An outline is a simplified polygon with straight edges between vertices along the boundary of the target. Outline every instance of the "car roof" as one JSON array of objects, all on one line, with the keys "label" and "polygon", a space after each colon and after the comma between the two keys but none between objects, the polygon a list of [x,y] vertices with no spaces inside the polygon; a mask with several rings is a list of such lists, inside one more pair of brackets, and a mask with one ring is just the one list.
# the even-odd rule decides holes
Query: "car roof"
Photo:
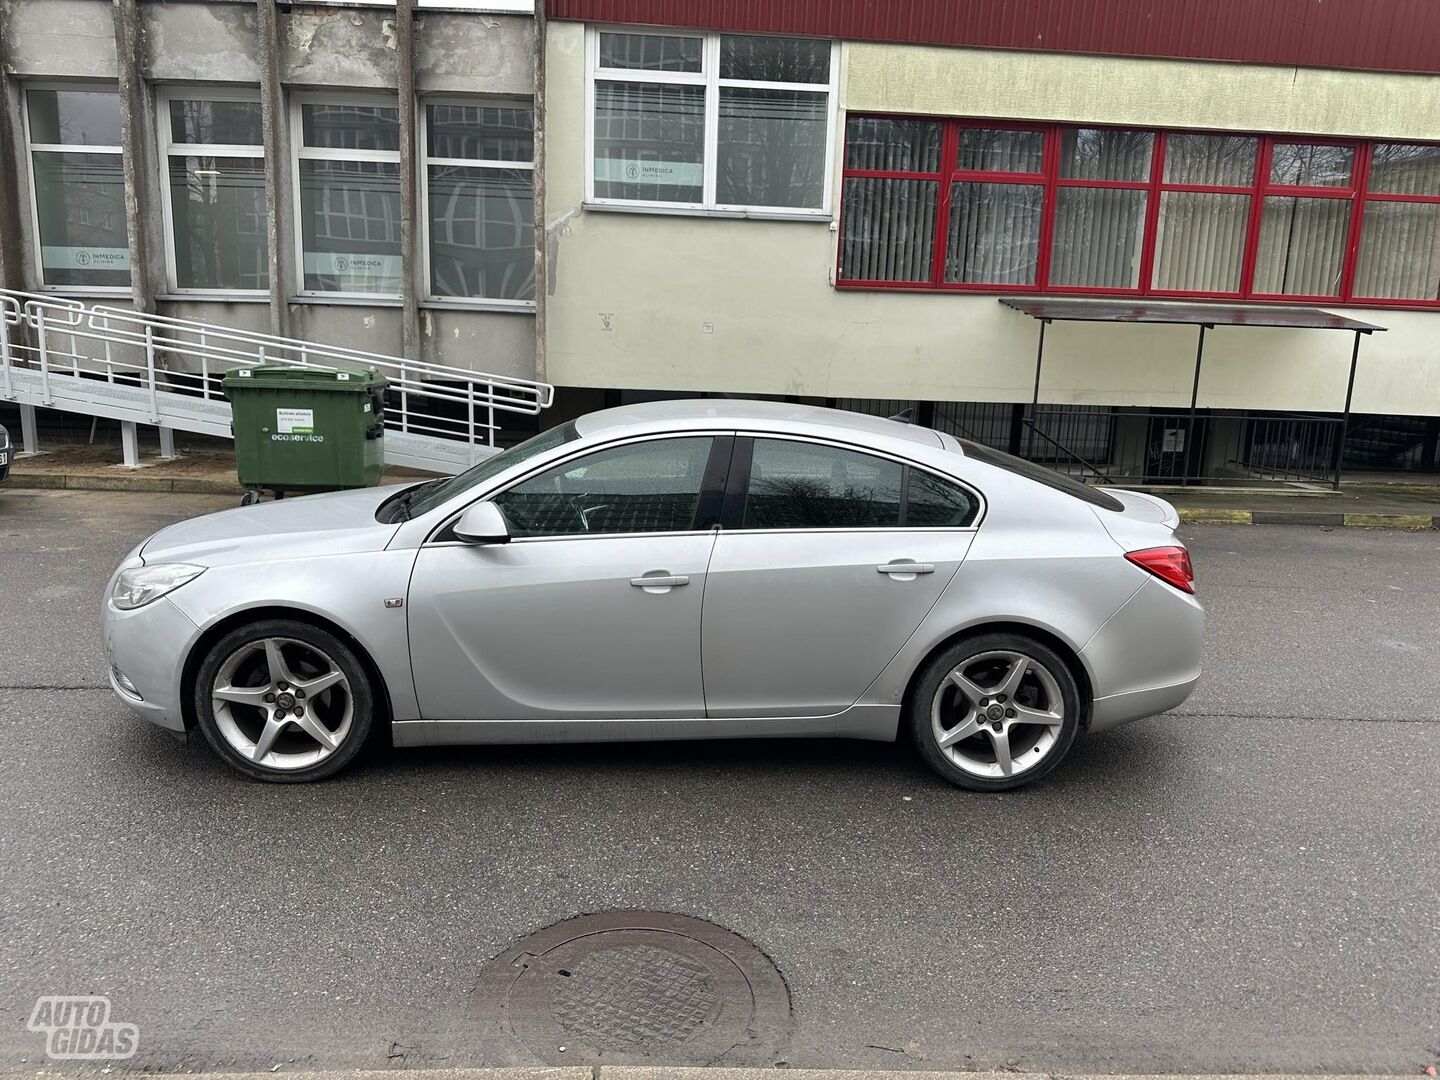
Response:
[{"label": "car roof", "polygon": [[729,399],[685,399],[632,404],[588,414],[576,420],[576,431],[584,438],[691,428],[732,427],[742,430],[760,430],[781,433],[831,434],[843,438],[865,437],[864,441],[890,440],[933,448],[959,449],[930,428],[860,413],[784,402]]}]

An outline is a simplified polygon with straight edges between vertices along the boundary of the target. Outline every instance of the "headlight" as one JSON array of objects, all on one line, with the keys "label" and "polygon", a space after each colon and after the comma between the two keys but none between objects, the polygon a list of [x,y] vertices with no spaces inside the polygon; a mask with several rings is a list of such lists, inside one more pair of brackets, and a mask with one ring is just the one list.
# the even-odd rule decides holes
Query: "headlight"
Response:
[{"label": "headlight", "polygon": [[112,594],[111,601],[118,610],[131,610],[144,606],[182,586],[204,572],[205,567],[178,563],[143,566],[123,571],[117,579]]}]

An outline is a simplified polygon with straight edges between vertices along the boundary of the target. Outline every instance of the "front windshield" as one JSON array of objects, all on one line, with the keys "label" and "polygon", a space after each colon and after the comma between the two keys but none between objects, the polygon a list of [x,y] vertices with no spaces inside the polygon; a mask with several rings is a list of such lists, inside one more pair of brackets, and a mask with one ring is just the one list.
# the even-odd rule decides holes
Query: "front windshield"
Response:
[{"label": "front windshield", "polygon": [[573,421],[536,435],[479,463],[458,475],[429,483],[410,489],[412,493],[407,509],[410,517],[420,516],[441,505],[452,498],[488,481],[510,468],[547,451],[579,437]]}]

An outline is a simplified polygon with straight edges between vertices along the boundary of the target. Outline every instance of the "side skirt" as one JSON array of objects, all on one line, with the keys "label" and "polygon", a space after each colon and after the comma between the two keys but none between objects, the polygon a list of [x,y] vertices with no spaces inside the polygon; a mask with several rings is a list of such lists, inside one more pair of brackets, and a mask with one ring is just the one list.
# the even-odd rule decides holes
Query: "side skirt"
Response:
[{"label": "side skirt", "polygon": [[887,705],[857,705],[841,713],[824,717],[649,719],[628,720],[490,720],[442,721],[412,720],[392,722],[393,745],[402,747],[447,745],[661,741],[743,738],[818,737],[894,741],[898,731],[900,707]]}]

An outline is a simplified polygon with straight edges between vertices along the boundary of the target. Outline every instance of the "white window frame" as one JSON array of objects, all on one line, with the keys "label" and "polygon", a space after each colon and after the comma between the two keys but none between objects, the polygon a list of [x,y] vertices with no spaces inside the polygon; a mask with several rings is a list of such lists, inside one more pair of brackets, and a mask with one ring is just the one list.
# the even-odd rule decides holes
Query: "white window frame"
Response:
[{"label": "white window frame", "polygon": [[[696,32],[678,28],[657,29],[628,26],[587,25],[585,45],[586,90],[585,117],[585,194],[587,207],[623,209],[628,211],[797,220],[828,220],[832,219],[833,177],[837,132],[840,50],[838,40],[830,43],[829,83],[773,82],[719,78],[721,37],[727,36],[792,37],[796,35],[743,35],[715,32]],[[648,82],[704,86],[705,90],[702,199],[699,203],[634,200],[595,196],[595,110],[597,81]],[[716,201],[720,88],[724,87],[827,93],[825,163],[821,208],[806,208],[724,204]],[[702,40],[701,71],[694,73],[599,67],[600,33],[689,38]]]},{"label": "white window frame", "polygon": [[26,81],[22,86],[21,114],[24,136],[25,165],[29,182],[29,206],[36,278],[42,291],[101,296],[131,296],[131,286],[71,285],[53,285],[46,282],[34,161],[34,152],[112,154],[118,157],[123,155],[123,146],[52,143],[34,143],[30,124],[29,93],[35,91],[113,92],[118,100],[119,88],[117,83],[102,81],[52,81]]},{"label": "white window frame", "polygon": [[[305,147],[303,140],[303,106],[321,104],[341,106],[370,106],[403,109],[408,106],[393,96],[381,94],[325,93],[319,92],[292,95],[289,106],[291,159],[292,209],[294,232],[294,263],[296,274],[296,296],[307,298],[361,299],[394,302],[400,299],[402,291],[391,293],[370,293],[305,289],[305,248],[301,192],[300,161],[306,160],[374,161],[397,164],[397,174],[403,158],[400,150],[390,151]],[[401,277],[412,273],[413,268],[406,263],[402,246],[401,257]],[[404,177],[402,172],[399,176],[403,196]]]},{"label": "white window frame", "polygon": [[174,225],[172,185],[170,163],[173,157],[203,156],[265,159],[265,145],[237,144],[175,143],[172,138],[170,103],[176,100],[197,100],[260,103],[259,88],[230,88],[166,87],[157,96],[157,143],[163,192],[162,207],[164,226],[167,285],[173,294],[191,296],[268,297],[270,290],[195,288],[179,287]]},{"label": "white window frame", "polygon": [[534,154],[528,162],[503,160],[433,157],[429,155],[428,124],[428,105],[524,107],[534,116],[533,100],[515,98],[483,98],[471,96],[437,95],[422,98],[419,104],[418,150],[417,159],[419,171],[421,231],[424,268],[423,286],[426,303],[443,306],[531,312],[535,309],[535,299],[522,300],[480,297],[440,296],[433,292],[431,257],[429,171],[431,165],[530,171],[532,178],[532,193],[533,197]]}]

